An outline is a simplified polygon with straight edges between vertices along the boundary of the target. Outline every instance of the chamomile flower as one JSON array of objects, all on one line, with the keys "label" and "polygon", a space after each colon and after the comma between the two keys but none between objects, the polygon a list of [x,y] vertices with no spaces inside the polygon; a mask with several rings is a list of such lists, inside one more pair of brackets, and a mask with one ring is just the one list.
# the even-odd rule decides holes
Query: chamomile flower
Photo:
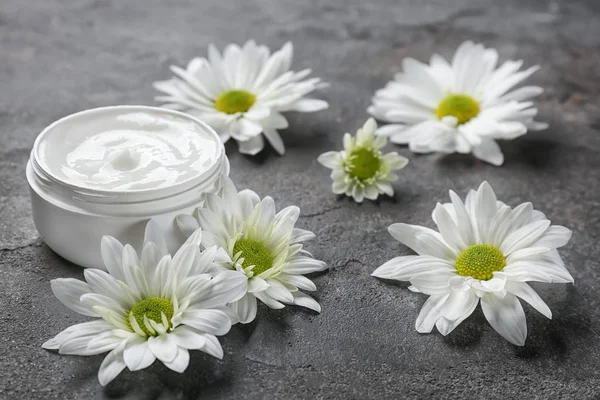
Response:
[{"label": "chamomile flower", "polygon": [[276,151],[282,156],[285,151],[284,143],[277,130],[288,128],[288,122],[282,113],[287,111],[310,112],[322,110],[329,106],[326,101],[304,97],[309,93],[326,86],[319,78],[306,78],[312,71],[307,69],[296,72],[290,70],[293,48],[289,42],[272,54],[266,46],[258,45],[253,41],[249,41],[240,47],[234,44],[227,45],[222,55],[212,44],[208,49],[208,58],[193,58],[185,69],[175,66],[170,67],[176,77],[166,81],[155,82],[154,87],[167,95],[155,97],[157,101],[165,102],[164,107],[185,111],[203,120],[215,129],[224,143],[232,138],[238,142],[240,153],[255,155],[264,148],[263,134]]},{"label": "chamomile flower", "polygon": [[408,159],[399,155],[395,152],[384,154],[379,150],[387,144],[387,138],[383,136],[375,137],[376,122],[371,118],[366,121],[363,127],[356,132],[356,137],[352,137],[349,133],[345,134],[343,140],[344,150],[338,152],[332,151],[321,154],[318,158],[318,162],[328,168],[332,169],[331,177],[333,181],[332,191],[337,194],[344,194],[352,198],[357,202],[362,202],[364,198],[375,200],[381,193],[392,197],[394,192],[391,182],[397,181],[398,177],[393,171],[403,169],[408,163]]},{"label": "chamomile flower", "polygon": [[226,251],[227,257],[221,265],[224,270],[235,271],[236,275],[246,280],[245,295],[239,300],[229,305],[233,322],[249,323],[255,318],[257,310],[257,299],[273,309],[283,308],[285,304],[302,306],[320,312],[321,307],[314,299],[301,291],[316,291],[314,282],[302,275],[326,269],[326,263],[315,259],[303,249],[303,242],[316,237],[312,232],[294,227],[301,211],[295,206],[289,206],[276,213],[274,201],[271,197],[266,197],[261,200],[255,192],[248,190],[238,192],[232,181],[224,176],[221,180],[221,191],[219,195],[208,194],[203,207],[196,210],[195,217],[183,215],[177,217],[177,221],[183,233],[190,232],[200,226],[203,232],[202,245],[206,247],[217,246]]},{"label": "chamomile flower", "polygon": [[51,282],[52,291],[62,303],[77,313],[98,319],[71,326],[43,344],[45,349],[56,349],[61,354],[89,356],[109,352],[100,366],[98,377],[102,385],[108,384],[126,367],[132,371],[144,369],[158,359],[170,369],[181,373],[188,367],[189,350],[199,350],[219,358],[223,357],[223,350],[215,335],[224,335],[230,330],[231,321],[224,307],[227,303],[238,299],[245,294],[246,280],[229,270],[214,274],[217,247],[200,252],[201,231],[194,232],[173,258],[167,253],[166,243],[155,223],[151,220],[147,225],[141,259],[130,245],[123,245],[114,238],[106,236],[102,239],[101,252],[107,271],[87,268],[84,272],[85,281],[74,279],[56,279]]},{"label": "chamomile flower", "polygon": [[564,227],[551,224],[544,214],[533,209],[532,203],[525,203],[513,208],[496,199],[496,195],[488,183],[484,182],[477,191],[470,190],[464,203],[455,192],[450,191],[451,203],[438,204],[433,213],[433,219],[440,233],[424,227],[399,223],[389,226],[389,232],[394,238],[414,250],[419,255],[397,257],[387,262],[374,271],[372,276],[410,282],[412,291],[421,292],[429,296],[416,321],[416,330],[421,333],[431,332],[434,325],[443,336],[448,334],[470,315],[480,302],[484,314],[491,326],[508,341],[523,347],[527,333],[526,318],[519,298],[525,301],[546,317],[551,318],[551,311],[541,298],[526,282],[533,281],[551,283],[573,283],[573,278],[567,270],[557,250],[568,242],[572,232]]},{"label": "chamomile flower", "polygon": [[497,166],[503,164],[504,157],[495,139],[513,139],[525,134],[529,130],[544,130],[548,124],[533,121],[538,111],[530,99],[542,93],[543,89],[536,86],[527,86],[514,90],[513,88],[538,70],[540,66],[534,66],[520,72],[523,61],[507,61],[498,67],[498,52],[494,49],[486,48],[482,45],[467,41],[459,46],[450,63],[436,53],[432,56],[429,65],[410,58],[403,60],[403,70],[384,88],[377,91],[368,110],[377,119],[393,123],[379,129],[377,133],[389,136],[393,143],[408,144],[411,151],[422,153],[434,152],[453,153],[472,153],[476,157]]}]

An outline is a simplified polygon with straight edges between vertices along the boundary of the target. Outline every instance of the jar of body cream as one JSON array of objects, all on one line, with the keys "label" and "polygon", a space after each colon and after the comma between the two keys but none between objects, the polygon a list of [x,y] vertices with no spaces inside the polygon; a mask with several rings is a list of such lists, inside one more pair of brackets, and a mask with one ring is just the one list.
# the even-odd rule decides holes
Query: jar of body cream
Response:
[{"label": "jar of body cream", "polygon": [[174,252],[184,239],[179,232],[174,221],[175,216],[181,213],[191,213],[202,200],[203,194],[216,191],[220,176],[229,174],[229,164],[219,137],[208,125],[186,114],[160,108],[141,106],[114,106],[83,111],[58,120],[45,129],[35,140],[26,172],[30,187],[33,215],[36,227],[46,244],[64,258],[83,267],[105,268],[101,258],[100,246],[102,235],[110,235],[139,249],[143,241],[145,225],[150,218],[154,219],[164,232],[170,251]]}]

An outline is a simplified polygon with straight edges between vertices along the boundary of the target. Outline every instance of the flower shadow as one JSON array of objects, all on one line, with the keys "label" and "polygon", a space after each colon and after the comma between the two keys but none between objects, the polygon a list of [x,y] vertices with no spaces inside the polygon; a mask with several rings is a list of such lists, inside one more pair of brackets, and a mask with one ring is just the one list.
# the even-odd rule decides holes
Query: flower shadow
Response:
[{"label": "flower shadow", "polygon": [[515,347],[514,354],[521,358],[530,359],[540,357],[551,357],[560,361],[564,359],[569,352],[569,343],[580,342],[585,342],[590,346],[594,346],[600,336],[589,326],[593,318],[590,312],[590,308],[580,306],[586,303],[586,299],[575,286],[570,285],[566,287],[567,294],[563,300],[553,307],[553,317],[550,321],[533,310],[527,315],[530,332],[524,347]]},{"label": "flower shadow", "polygon": [[557,167],[560,160],[558,153],[560,149],[559,143],[542,138],[533,137],[509,142],[500,143],[503,152],[505,156],[505,164],[522,164],[537,169],[544,169]]},{"label": "flower shadow", "polygon": [[471,154],[454,153],[450,154],[444,154],[440,156],[436,161],[440,166],[450,169],[465,168],[471,168],[475,167],[479,168],[487,166],[488,164],[476,158]]},{"label": "flower shadow", "polygon": [[442,340],[448,345],[452,347],[456,347],[465,348],[473,346],[480,342],[483,330],[487,322],[480,308],[478,307],[469,318],[464,321],[452,332],[446,336],[444,336]]},{"label": "flower shadow", "polygon": [[231,363],[214,359],[209,355],[196,351],[190,351],[190,364],[184,373],[180,374],[169,369],[160,362],[156,362],[146,370],[132,373],[125,370],[117,378],[104,388],[102,397],[106,399],[123,398],[128,398],[133,395],[143,398],[170,398],[179,399],[183,398],[190,399],[209,397],[222,387],[226,387],[232,383],[234,371]]},{"label": "flower shadow", "polygon": [[[498,141],[504,155],[504,166],[517,165],[524,165],[531,168],[540,169],[544,169],[553,168],[558,165],[559,159],[558,152],[560,147],[559,143],[544,138],[532,137],[532,138],[513,140],[515,141]],[[437,162],[440,166],[451,169],[467,169],[489,167],[495,168],[494,166],[476,158],[471,154],[452,153],[439,156]]]}]

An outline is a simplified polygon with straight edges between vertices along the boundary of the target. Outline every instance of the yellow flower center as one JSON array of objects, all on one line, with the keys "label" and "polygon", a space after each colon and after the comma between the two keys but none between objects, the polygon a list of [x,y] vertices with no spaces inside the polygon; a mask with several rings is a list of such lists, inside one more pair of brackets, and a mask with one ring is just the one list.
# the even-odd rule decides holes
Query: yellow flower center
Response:
[{"label": "yellow flower center", "polygon": [[[174,307],[171,301],[163,298],[155,297],[151,297],[141,301],[134,305],[130,311],[129,315],[134,317],[141,329],[145,333],[149,336],[156,336],[148,330],[144,321],[144,316],[162,325],[162,317],[161,313],[164,313],[169,323],[168,329],[172,327],[171,319],[172,319],[174,312]],[[133,330],[131,323],[128,318],[129,327]]]},{"label": "yellow flower center", "polygon": [[229,114],[234,114],[240,112],[247,112],[256,101],[256,96],[248,91],[242,90],[232,90],[223,93],[215,100],[215,108],[220,111]]},{"label": "yellow flower center", "polygon": [[502,270],[506,265],[506,261],[504,256],[498,248],[487,244],[479,244],[468,247],[460,253],[456,261],[455,267],[459,275],[464,276],[469,276],[481,280],[490,280],[493,276],[493,272]]},{"label": "yellow flower center", "polygon": [[443,99],[439,104],[435,111],[437,117],[440,119],[447,116],[453,116],[457,118],[459,124],[463,124],[467,122],[478,115],[480,111],[480,107],[478,102],[470,96],[459,94],[452,94]]},{"label": "yellow flower center", "polygon": [[241,251],[241,255],[244,259],[242,266],[245,268],[254,265],[253,272],[254,275],[258,275],[270,269],[273,265],[273,257],[267,248],[261,243],[257,241],[249,239],[240,239],[234,244],[233,251],[234,255]]},{"label": "yellow flower center", "polygon": [[376,149],[361,148],[354,149],[350,154],[349,161],[349,167],[348,171],[350,175],[361,180],[365,180],[371,178],[379,171],[381,163],[381,158],[379,153]]}]

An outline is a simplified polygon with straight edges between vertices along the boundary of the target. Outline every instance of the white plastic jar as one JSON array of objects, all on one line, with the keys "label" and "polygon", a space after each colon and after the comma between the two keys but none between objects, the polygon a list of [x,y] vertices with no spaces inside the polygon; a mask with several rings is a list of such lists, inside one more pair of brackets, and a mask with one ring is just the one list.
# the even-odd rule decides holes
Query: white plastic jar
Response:
[{"label": "white plastic jar", "polygon": [[217,191],[220,176],[229,174],[229,164],[219,137],[208,125],[186,114],[160,108],[141,106],[116,106],[87,110],[63,118],[48,126],[35,140],[26,172],[31,194],[32,208],[35,225],[46,244],[64,258],[80,266],[104,269],[100,249],[102,235],[110,235],[137,248],[142,245],[146,222],[152,217],[163,230],[171,252],[175,251],[184,239],[176,226],[174,219],[178,214],[192,212],[201,202],[204,193]]}]

